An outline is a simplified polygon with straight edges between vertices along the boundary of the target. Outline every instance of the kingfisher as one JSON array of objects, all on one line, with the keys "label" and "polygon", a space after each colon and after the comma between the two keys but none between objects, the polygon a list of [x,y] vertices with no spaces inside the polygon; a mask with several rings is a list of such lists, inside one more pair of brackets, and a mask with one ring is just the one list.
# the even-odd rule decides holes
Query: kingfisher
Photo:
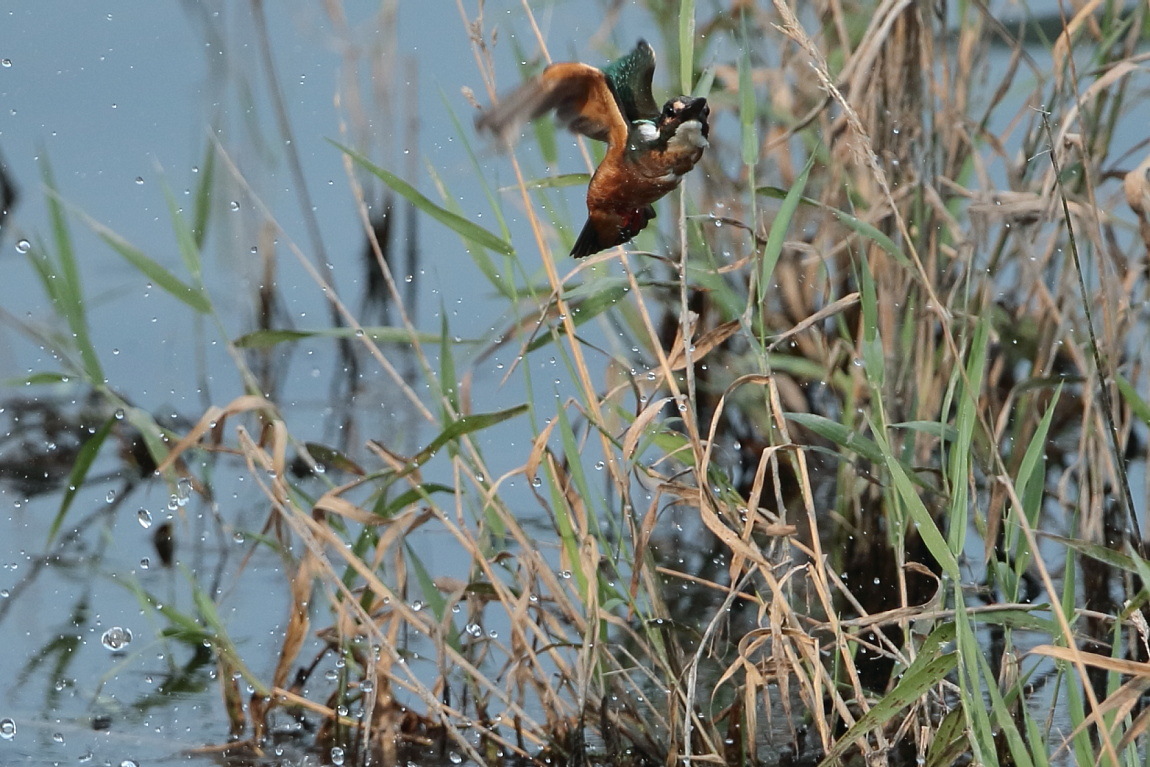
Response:
[{"label": "kingfisher", "polygon": [[684,176],[698,163],[708,143],[710,111],[705,98],[680,95],[668,100],[660,110],[652,92],[656,53],[642,38],[631,52],[601,69],[584,63],[568,62],[551,64],[540,74],[476,117],[477,129],[494,134],[506,147],[516,138],[522,123],[554,110],[558,122],[572,131],[607,144],[606,153],[591,178],[586,198],[588,218],[569,255],[581,258],[630,241],[657,215],[652,204],[677,187]]}]

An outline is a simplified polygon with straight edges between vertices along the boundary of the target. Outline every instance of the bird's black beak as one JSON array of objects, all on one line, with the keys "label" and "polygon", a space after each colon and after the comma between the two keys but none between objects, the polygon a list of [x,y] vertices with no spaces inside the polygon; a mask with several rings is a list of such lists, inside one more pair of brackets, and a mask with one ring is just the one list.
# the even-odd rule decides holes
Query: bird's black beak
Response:
[{"label": "bird's black beak", "polygon": [[685,122],[694,119],[700,120],[705,126],[709,113],[709,109],[706,99],[702,97],[694,98],[683,96],[676,100],[682,103],[682,106],[678,113],[678,118],[681,122]]},{"label": "bird's black beak", "polygon": [[700,122],[704,139],[708,136],[709,130],[708,119],[710,111],[705,98],[699,97],[679,96],[667,102],[661,115],[658,125],[660,132],[663,136],[673,135],[683,123],[694,120]]}]

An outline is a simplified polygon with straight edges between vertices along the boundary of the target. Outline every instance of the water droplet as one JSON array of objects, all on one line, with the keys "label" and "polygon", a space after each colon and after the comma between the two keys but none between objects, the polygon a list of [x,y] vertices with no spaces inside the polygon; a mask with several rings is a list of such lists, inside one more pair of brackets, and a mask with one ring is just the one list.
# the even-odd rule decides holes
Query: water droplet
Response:
[{"label": "water droplet", "polygon": [[13,740],[16,734],[16,722],[10,718],[5,718],[0,721],[0,738],[7,740]]},{"label": "water droplet", "polygon": [[232,212],[237,212],[240,210],[240,206],[239,202],[234,200],[230,202],[229,207]]},{"label": "water droplet", "polygon": [[137,513],[137,518],[140,525],[146,529],[151,527],[153,520],[150,511],[144,508],[140,508]]},{"label": "water droplet", "polygon": [[21,239],[16,242],[15,246],[18,253],[25,254],[29,252],[31,248],[31,243],[26,239]]},{"label": "water droplet", "polygon": [[331,749],[330,755],[332,763],[337,767],[341,767],[344,763],[345,756],[342,748],[338,746],[333,746]]},{"label": "water droplet", "polygon": [[107,649],[111,651],[120,651],[127,647],[132,641],[132,632],[128,629],[116,626],[105,631],[101,638],[101,644]]}]

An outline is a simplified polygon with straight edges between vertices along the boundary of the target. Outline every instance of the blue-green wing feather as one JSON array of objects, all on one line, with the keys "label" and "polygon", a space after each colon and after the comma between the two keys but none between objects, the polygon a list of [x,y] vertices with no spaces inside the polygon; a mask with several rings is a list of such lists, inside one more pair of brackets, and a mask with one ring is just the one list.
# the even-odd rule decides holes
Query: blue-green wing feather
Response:
[{"label": "blue-green wing feather", "polygon": [[612,91],[615,95],[628,122],[633,123],[638,120],[654,120],[658,118],[660,109],[653,96],[652,87],[655,64],[655,54],[652,48],[646,41],[641,39],[630,53],[614,61],[603,70]]}]

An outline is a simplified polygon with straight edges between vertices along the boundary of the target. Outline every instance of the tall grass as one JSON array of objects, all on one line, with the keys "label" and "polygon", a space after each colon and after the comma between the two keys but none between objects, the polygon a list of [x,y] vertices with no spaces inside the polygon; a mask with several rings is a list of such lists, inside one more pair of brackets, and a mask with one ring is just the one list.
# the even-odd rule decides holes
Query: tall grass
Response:
[{"label": "tall grass", "polygon": [[[1117,142],[1136,136],[1145,7],[1093,9],[1057,21],[1058,37],[1026,43],[978,5],[958,6],[944,19],[923,3],[815,3],[798,16],[779,2],[714,11],[691,4],[649,10],[664,62],[656,82],[707,95],[713,110],[712,144],[682,192],[660,203],[660,219],[630,247],[574,264],[562,256],[577,230],[553,192],[571,178],[542,179],[515,156],[486,155],[460,115],[453,138],[469,146],[481,181],[498,162],[517,179],[511,191],[486,187],[494,228],[471,221],[454,201],[451,181],[431,166],[433,193],[374,160],[345,135],[337,138],[394,324],[366,327],[300,247],[284,242],[330,299],[335,319],[326,331],[262,327],[229,345],[246,386],[176,436],[134,412],[161,475],[212,488],[188,457],[217,453],[213,472],[245,470],[266,497],[269,518],[258,542],[283,556],[289,608],[271,676],[256,673],[195,574],[196,613],[181,614],[140,593],[177,636],[212,648],[237,749],[262,750],[279,715],[321,722],[315,744],[358,764],[448,753],[480,763],[814,763],[1146,764],[1150,671],[1145,532],[1147,405],[1147,201],[1145,141],[1120,155]],[[447,226],[506,308],[506,326],[481,354],[512,350],[509,376],[538,392],[531,362],[549,356],[575,394],[498,406],[470,379],[475,360],[446,313],[418,328],[364,184],[382,184],[422,227]],[[256,354],[318,336],[348,341],[357,364],[389,380],[415,423],[415,448],[375,441],[322,446],[291,434],[290,416],[251,370]],[[34,262],[71,335],[58,340],[69,371],[115,403],[88,337],[64,210],[52,195],[53,245],[38,245]],[[198,277],[204,218],[172,210],[186,277],[176,276],[94,221],[99,234],[142,274],[198,313],[219,318]],[[495,78],[512,52],[463,4],[485,101],[514,84]],[[214,173],[245,184],[224,146],[213,148]],[[77,486],[109,429],[94,434],[72,475]],[[533,134],[547,158],[559,137],[543,125]],[[539,34],[526,3],[516,23]],[[610,36],[626,49],[634,33],[618,28]],[[598,148],[582,147],[589,172]]]}]

